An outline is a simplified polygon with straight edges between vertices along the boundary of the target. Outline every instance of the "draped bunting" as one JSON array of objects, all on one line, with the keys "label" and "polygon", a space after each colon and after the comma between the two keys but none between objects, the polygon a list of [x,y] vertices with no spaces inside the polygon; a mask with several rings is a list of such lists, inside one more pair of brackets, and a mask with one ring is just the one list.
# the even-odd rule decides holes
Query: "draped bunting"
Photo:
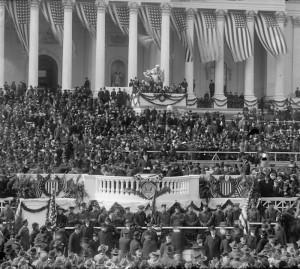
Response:
[{"label": "draped bunting", "polygon": [[171,17],[172,25],[177,33],[185,49],[185,56],[186,62],[192,62],[193,60],[193,41],[189,32],[187,28],[187,18],[185,9],[172,9],[172,15]]},{"label": "draped bunting", "polygon": [[76,10],[79,18],[84,27],[87,29],[93,38],[96,38],[96,33],[97,17],[97,13],[94,0],[90,1],[85,0],[81,0],[76,2]]},{"label": "draped bunting", "polygon": [[199,11],[195,15],[195,25],[198,42],[199,54],[201,63],[204,63],[217,60],[219,59],[220,51],[220,35],[217,27],[216,16],[215,12],[211,11]]},{"label": "draped bunting", "polygon": [[155,43],[158,48],[160,49],[161,39],[161,11],[159,6],[157,5],[144,5],[146,6],[141,6],[139,14],[145,29],[148,36],[149,37],[144,37],[139,39],[142,44],[145,45],[150,41]]},{"label": "draped bunting", "polygon": [[129,35],[129,11],[128,4],[126,3],[112,3],[108,6],[108,10],[114,23],[118,26],[121,31],[125,36]]},{"label": "draped bunting", "polygon": [[287,53],[287,47],[284,35],[281,30],[281,29],[278,24],[276,19],[275,14],[267,13],[261,13],[256,16],[255,26],[256,32],[262,44],[267,51],[273,56],[281,55]]},{"label": "draped bunting", "polygon": [[27,54],[28,54],[29,50],[29,38],[30,16],[30,7],[28,1],[29,0],[11,0],[7,2],[7,8],[8,12],[12,18],[17,34],[24,49]]},{"label": "draped bunting", "polygon": [[61,46],[63,43],[63,31],[64,17],[64,13],[63,9],[62,2],[61,0],[54,0],[50,1],[46,0],[42,0],[41,4],[41,8],[43,15],[44,13],[45,18],[50,25],[54,36]]},{"label": "draped bunting", "polygon": [[236,62],[245,60],[253,55],[253,51],[251,39],[246,19],[245,14],[240,12],[236,12],[232,13],[228,13],[225,23],[225,35],[228,46],[232,54],[235,63]]}]

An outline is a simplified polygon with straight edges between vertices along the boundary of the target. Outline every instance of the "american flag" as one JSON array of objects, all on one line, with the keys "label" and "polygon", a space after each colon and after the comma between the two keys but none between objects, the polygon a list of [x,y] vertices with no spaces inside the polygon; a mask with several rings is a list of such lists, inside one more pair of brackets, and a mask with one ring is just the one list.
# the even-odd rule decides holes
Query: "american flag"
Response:
[{"label": "american flag", "polygon": [[110,14],[112,19],[116,25],[117,25],[124,35],[128,35],[129,33],[129,11],[128,4],[124,3],[111,3],[108,8]]},{"label": "american flag", "polygon": [[253,55],[252,43],[249,31],[247,24],[246,17],[244,13],[229,13],[226,20],[225,25],[225,34],[226,40],[233,57],[235,63],[236,62],[245,60]]},{"label": "american flag", "polygon": [[185,9],[172,9],[172,17],[171,15],[172,24],[180,39],[185,49],[185,56],[186,62],[192,62],[193,60],[193,41],[190,35],[189,34],[187,27],[187,18]]},{"label": "american flag", "polygon": [[9,13],[12,18],[15,28],[22,45],[27,53],[28,53],[29,49],[29,38],[30,16],[30,7],[28,1],[29,0],[12,0],[7,2],[7,8]]},{"label": "american flag", "polygon": [[51,222],[52,226],[56,224],[56,220],[57,214],[56,210],[55,193],[55,189],[52,190],[52,195],[51,195],[49,203],[49,207],[47,219],[48,220]]},{"label": "american flag", "polygon": [[45,18],[50,25],[52,30],[53,34],[61,46],[63,43],[63,33],[64,15],[64,11],[61,0],[53,0],[49,1],[47,0],[43,0],[41,3],[41,8],[43,15],[44,13]]},{"label": "american flag", "polygon": [[200,62],[204,63],[217,60],[219,59],[220,49],[220,38],[219,33],[217,28],[216,17],[215,12],[211,11],[198,11],[195,16],[195,25],[198,42],[199,51],[200,57]]},{"label": "american flag", "polygon": [[251,199],[254,187],[254,182],[253,182],[249,191],[248,196],[242,208],[241,215],[240,213],[239,219],[240,223],[244,230],[244,234],[248,234],[249,233],[250,225],[248,219],[248,212],[250,199]]},{"label": "american flag", "polygon": [[83,0],[81,1],[77,1],[76,4],[76,10],[79,18],[83,25],[90,33],[95,39],[96,36],[97,14],[97,13],[95,5],[95,1],[93,0],[91,1]]},{"label": "american flag", "polygon": [[256,32],[262,44],[267,51],[273,56],[279,55],[287,53],[287,47],[286,43],[285,38],[277,22],[275,15],[270,13],[261,13],[256,16],[255,26]]},{"label": "american flag", "polygon": [[140,11],[140,16],[145,29],[147,33],[152,39],[157,46],[159,48],[160,48],[161,40],[161,13],[160,6],[158,5],[144,5],[146,6],[141,6]]}]

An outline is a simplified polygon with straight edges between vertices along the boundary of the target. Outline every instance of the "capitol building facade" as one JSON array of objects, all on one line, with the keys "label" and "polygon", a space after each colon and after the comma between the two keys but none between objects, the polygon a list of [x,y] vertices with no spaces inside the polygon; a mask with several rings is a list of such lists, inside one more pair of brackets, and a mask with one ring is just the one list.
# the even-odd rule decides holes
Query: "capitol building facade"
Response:
[{"label": "capitol building facade", "polygon": [[215,97],[222,99],[225,91],[244,95],[249,101],[265,96],[279,101],[294,95],[296,88],[300,86],[300,0],[266,0],[160,0],[118,1],[96,0],[0,0],[0,84],[24,81],[28,86],[53,87],[60,84],[63,89],[72,89],[83,84],[86,76],[90,81],[92,90],[97,91],[102,87],[112,86],[114,74],[118,74],[118,82],[121,87],[127,87],[131,78],[145,79],[143,72],[158,65],[164,71],[164,86],[181,83],[185,77],[189,85],[187,94],[201,98],[207,92],[211,79],[215,84]]}]

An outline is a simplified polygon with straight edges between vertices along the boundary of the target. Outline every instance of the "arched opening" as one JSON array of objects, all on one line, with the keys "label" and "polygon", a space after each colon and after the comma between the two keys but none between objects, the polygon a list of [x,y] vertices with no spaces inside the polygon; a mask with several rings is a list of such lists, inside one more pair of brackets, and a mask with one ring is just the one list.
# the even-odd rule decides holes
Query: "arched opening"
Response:
[{"label": "arched opening", "polygon": [[58,83],[58,67],[56,61],[51,57],[47,55],[39,55],[39,70],[38,83],[39,87],[50,88],[56,87]]}]

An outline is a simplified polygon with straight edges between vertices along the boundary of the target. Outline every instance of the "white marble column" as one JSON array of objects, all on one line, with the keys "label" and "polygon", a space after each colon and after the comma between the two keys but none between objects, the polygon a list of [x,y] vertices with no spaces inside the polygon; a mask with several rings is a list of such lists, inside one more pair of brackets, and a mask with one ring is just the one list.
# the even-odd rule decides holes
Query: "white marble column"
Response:
[{"label": "white marble column", "polygon": [[5,67],[4,69],[5,63],[5,12],[7,0],[0,0],[0,88],[2,88],[4,87],[5,79]]},{"label": "white marble column", "polygon": [[30,28],[29,49],[29,54],[28,75],[28,87],[32,86],[33,87],[37,87],[38,85],[38,71],[39,43],[39,10],[40,0],[30,0]]},{"label": "white marble column", "polygon": [[106,69],[105,60],[105,16],[106,12],[107,2],[103,0],[96,0],[95,2],[97,10],[97,22],[96,51],[96,55],[95,76],[95,89],[94,94],[96,94],[100,89],[101,88],[105,87],[105,67]]},{"label": "white marble column", "polygon": [[299,74],[300,58],[300,17],[292,17],[293,31],[293,76],[292,91],[293,95],[295,93],[297,86],[300,90],[300,78]]},{"label": "white marble column", "polygon": [[[187,91],[189,98],[190,99],[195,98],[195,95],[193,91],[194,70],[194,62],[192,58],[192,61],[188,62],[186,60],[185,65],[185,77],[188,84],[188,88]],[[193,9],[188,9],[187,12],[187,31],[191,38],[193,44],[194,46],[194,24],[195,10]],[[194,54],[194,50],[192,53]]]},{"label": "white marble column", "polygon": [[[275,100],[277,101],[281,101],[285,99],[286,99],[284,87],[284,55],[278,55],[280,56],[276,56],[275,76]],[[277,13],[276,14],[276,18],[280,28],[284,34],[284,27],[285,17],[285,13],[283,12],[279,12]]]},{"label": "white marble column", "polygon": [[64,10],[64,24],[63,45],[63,54],[62,75],[62,90],[66,89],[68,90],[72,89],[72,51],[73,47],[72,40],[72,15],[75,3],[75,0],[62,0],[62,2]]},{"label": "white marble column", "polygon": [[[220,35],[220,51],[219,58],[215,63],[215,91],[214,98],[216,98],[214,105],[216,107],[222,107],[224,108],[228,106],[226,104],[225,106],[226,100],[225,102],[226,98],[224,95],[224,26],[226,11],[224,10],[217,10],[216,13],[217,21],[217,25]],[[219,100],[223,102],[219,102],[216,100]]]},{"label": "white marble column", "polygon": [[254,42],[254,24],[255,12],[253,11],[246,11],[246,15],[247,25],[249,30],[251,41],[253,52],[253,56],[252,56],[245,60],[245,90],[244,94],[246,102],[245,101],[245,106],[250,107],[252,107],[254,102],[252,102],[257,100],[257,99],[254,94]]},{"label": "white marble column", "polygon": [[137,76],[137,65],[138,45],[137,41],[138,31],[138,12],[139,6],[137,2],[129,2],[129,34],[128,55],[128,84],[132,78],[138,77]]},{"label": "white marble column", "polygon": [[161,69],[163,70],[164,74],[164,86],[169,86],[170,84],[170,23],[171,9],[171,5],[168,3],[166,3],[161,5],[162,14],[161,25]]}]

